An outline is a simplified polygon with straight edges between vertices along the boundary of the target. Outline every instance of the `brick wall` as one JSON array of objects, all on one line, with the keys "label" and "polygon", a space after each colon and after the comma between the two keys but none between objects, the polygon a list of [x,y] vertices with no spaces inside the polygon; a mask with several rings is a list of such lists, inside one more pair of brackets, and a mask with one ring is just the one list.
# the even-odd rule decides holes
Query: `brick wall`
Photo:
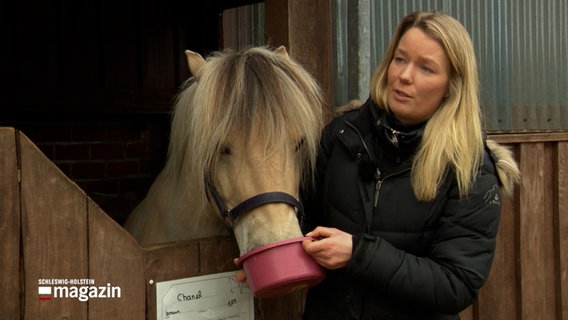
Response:
[{"label": "brick wall", "polygon": [[69,120],[17,121],[1,124],[16,127],[32,140],[67,176],[78,184],[103,210],[118,222],[122,224],[135,205],[144,197],[149,187],[163,166],[167,149],[167,138],[169,134],[169,117],[152,115],[147,117],[136,117],[105,119],[73,119]]}]

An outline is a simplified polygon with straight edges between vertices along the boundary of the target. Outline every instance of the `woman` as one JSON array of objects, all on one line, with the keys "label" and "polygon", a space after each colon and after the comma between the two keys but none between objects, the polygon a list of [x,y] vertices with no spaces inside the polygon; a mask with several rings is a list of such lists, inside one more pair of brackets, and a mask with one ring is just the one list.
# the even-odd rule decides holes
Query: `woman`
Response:
[{"label": "woman", "polygon": [[519,171],[509,152],[495,143],[484,140],[481,112],[478,97],[478,76],[473,45],[465,28],[455,18],[439,13],[412,13],[400,22],[383,60],[372,78],[370,98],[360,108],[346,112],[332,121],[324,130],[318,160],[315,191],[305,195],[306,214],[305,229],[315,241],[303,241],[304,248],[316,261],[327,269],[326,280],[309,290],[303,319],[459,319],[458,313],[471,304],[487,278],[494,254],[496,235],[499,223],[501,189],[510,194],[519,178]]}]

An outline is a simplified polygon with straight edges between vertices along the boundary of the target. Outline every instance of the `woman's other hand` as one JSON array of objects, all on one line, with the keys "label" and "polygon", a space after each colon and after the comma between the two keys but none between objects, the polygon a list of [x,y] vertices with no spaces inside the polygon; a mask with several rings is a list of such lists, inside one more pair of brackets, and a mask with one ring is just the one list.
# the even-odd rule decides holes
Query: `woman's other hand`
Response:
[{"label": "woman's other hand", "polygon": [[[243,269],[239,269],[241,270],[238,270],[235,276],[236,281],[243,284],[248,287],[247,278],[247,276]],[[235,258],[234,261],[235,265],[238,265],[238,258]]]}]

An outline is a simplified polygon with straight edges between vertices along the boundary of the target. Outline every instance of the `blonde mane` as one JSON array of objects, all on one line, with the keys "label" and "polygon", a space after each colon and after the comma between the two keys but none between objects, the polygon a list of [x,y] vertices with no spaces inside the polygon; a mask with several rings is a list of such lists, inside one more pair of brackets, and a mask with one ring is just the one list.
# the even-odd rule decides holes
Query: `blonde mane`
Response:
[{"label": "blonde mane", "polygon": [[207,58],[207,62],[197,75],[188,81],[187,86],[178,96],[175,104],[171,131],[168,162],[164,172],[173,178],[185,176],[179,173],[183,171],[189,172],[187,178],[192,181],[178,181],[179,183],[195,185],[194,192],[205,197],[204,175],[215,170],[215,164],[223,150],[228,137],[238,138],[240,142],[246,144],[253,128],[264,140],[266,155],[283,150],[295,153],[291,137],[301,137],[302,141],[299,160],[304,174],[303,184],[311,181],[310,174],[313,170],[320,133],[323,126],[322,113],[322,98],[317,83],[306,71],[293,61],[265,48],[252,48],[241,52],[229,51],[217,52]]}]

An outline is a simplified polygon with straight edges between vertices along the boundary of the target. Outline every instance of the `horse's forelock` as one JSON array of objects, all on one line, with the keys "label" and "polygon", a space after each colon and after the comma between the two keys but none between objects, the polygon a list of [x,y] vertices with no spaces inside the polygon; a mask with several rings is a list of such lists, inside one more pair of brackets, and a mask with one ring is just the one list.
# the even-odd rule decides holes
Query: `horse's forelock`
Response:
[{"label": "horse's forelock", "polygon": [[[178,168],[194,171],[192,178],[197,178],[212,166],[227,137],[233,137],[237,132],[245,143],[253,125],[262,125],[257,129],[266,140],[267,154],[276,150],[289,149],[290,143],[287,139],[293,136],[303,138],[307,165],[313,168],[320,133],[323,125],[322,110],[322,100],[318,85],[311,76],[294,62],[263,48],[254,48],[240,53],[229,51],[215,54],[207,59],[200,76],[199,81],[183,91],[177,99],[172,126],[170,149],[170,158],[177,158]],[[187,164],[189,156],[192,160]]]}]

